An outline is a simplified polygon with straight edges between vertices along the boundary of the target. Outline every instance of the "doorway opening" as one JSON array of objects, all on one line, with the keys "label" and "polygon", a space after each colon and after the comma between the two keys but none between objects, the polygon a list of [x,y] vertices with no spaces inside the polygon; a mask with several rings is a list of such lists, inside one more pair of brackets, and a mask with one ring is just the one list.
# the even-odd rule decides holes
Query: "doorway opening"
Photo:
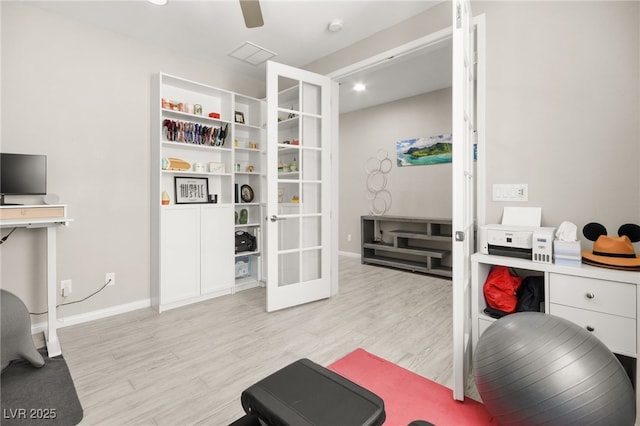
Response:
[{"label": "doorway opening", "polygon": [[[452,28],[446,28],[350,65],[328,75],[340,84],[339,93],[340,162],[339,249],[340,255],[360,257],[361,233],[360,216],[374,210],[377,215],[380,209],[372,208],[378,200],[370,201],[366,183],[369,157],[383,162],[385,166],[397,163],[397,142],[407,139],[427,137],[451,132],[452,36]],[[443,217],[451,217],[451,163],[432,166],[394,167],[384,177],[386,181],[384,205],[391,206],[383,213],[389,215]],[[357,83],[364,83],[368,89],[363,92],[354,92],[353,85]]]},{"label": "doorway opening", "polygon": [[[413,94],[428,93],[430,90],[420,91],[420,84],[432,82],[426,71],[416,72],[418,80],[414,83],[409,82],[410,73],[404,73],[417,67],[421,60],[425,61],[431,54],[434,59],[433,67],[439,62],[448,65],[448,84],[441,87],[452,87],[451,78],[453,74],[451,55],[452,49],[453,28],[447,28],[338,70],[328,75],[333,79],[341,83],[340,98],[341,114],[376,105],[372,99],[364,99],[371,104],[359,107],[356,101],[350,101],[346,95],[352,93],[351,87],[357,83],[362,83],[365,77],[387,75],[387,79],[393,88],[393,83],[399,83],[400,87],[390,90],[391,95],[397,95],[397,98],[388,98],[387,103],[412,95],[401,92],[405,85],[414,88]],[[484,223],[485,201],[485,144],[484,135],[485,103],[484,40],[484,20],[479,20],[471,24],[476,27],[477,33],[476,47],[478,52],[476,79],[476,86],[475,122],[477,123],[475,137],[477,145],[477,161],[474,165],[475,169],[468,175],[475,175],[475,184],[473,188],[476,203],[474,217],[480,225]],[[341,203],[340,208],[340,222],[359,220],[354,218],[354,209],[344,213],[345,206]],[[341,152],[344,144],[351,142],[342,136],[342,120],[341,123]],[[350,246],[354,252],[359,252],[360,248],[357,243]],[[448,58],[434,56],[445,52],[449,54]],[[348,233],[341,222],[341,233]],[[393,140],[386,140],[385,144],[392,146]],[[362,169],[361,165],[352,163],[353,167]],[[367,153],[363,153],[362,164],[366,159]],[[339,242],[344,243],[344,239],[342,234]],[[467,63],[475,63],[472,57]],[[352,222],[352,229],[358,229]],[[353,155],[348,158],[354,159],[358,157]],[[341,172],[341,182],[345,180]],[[396,211],[391,214],[403,214]],[[418,186],[426,186],[416,182]],[[453,115],[450,109],[449,116]]]}]

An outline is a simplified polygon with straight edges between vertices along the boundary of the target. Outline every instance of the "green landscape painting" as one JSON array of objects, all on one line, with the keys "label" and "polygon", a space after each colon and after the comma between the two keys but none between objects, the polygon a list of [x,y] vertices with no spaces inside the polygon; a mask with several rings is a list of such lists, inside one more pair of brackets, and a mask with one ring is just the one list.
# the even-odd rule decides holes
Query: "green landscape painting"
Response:
[{"label": "green landscape painting", "polygon": [[447,163],[451,163],[452,159],[452,134],[443,134],[434,136],[404,140],[396,142],[397,158],[397,167],[420,165],[427,165]]}]

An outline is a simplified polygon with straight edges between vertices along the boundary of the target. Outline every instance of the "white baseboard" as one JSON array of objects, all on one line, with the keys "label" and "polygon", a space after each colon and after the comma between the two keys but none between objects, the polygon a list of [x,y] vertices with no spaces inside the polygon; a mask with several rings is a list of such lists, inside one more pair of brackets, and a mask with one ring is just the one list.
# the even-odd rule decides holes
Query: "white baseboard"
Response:
[{"label": "white baseboard", "polygon": [[45,333],[47,328],[47,324],[46,322],[44,323],[41,322],[39,323],[32,324],[31,331],[32,335],[38,334],[41,333]]},{"label": "white baseboard", "polygon": [[[115,306],[90,312],[58,318],[56,327],[60,328],[79,324],[104,318],[137,310],[151,307],[151,303],[150,299],[143,299],[143,300]],[[32,334],[43,332],[47,329],[47,322],[41,322],[39,323],[32,324]]]},{"label": "white baseboard", "polygon": [[361,255],[358,251],[358,253],[342,251],[338,251],[338,254],[342,256],[356,258],[360,258],[361,256]]},{"label": "white baseboard", "polygon": [[[143,299],[143,300],[115,306],[90,312],[58,318],[57,323],[57,328],[60,328],[88,322],[104,318],[137,310],[151,307],[151,299]],[[32,323],[32,334],[43,333],[47,328],[47,322]],[[341,251],[337,253],[342,256],[357,258],[361,257],[360,253]]]}]

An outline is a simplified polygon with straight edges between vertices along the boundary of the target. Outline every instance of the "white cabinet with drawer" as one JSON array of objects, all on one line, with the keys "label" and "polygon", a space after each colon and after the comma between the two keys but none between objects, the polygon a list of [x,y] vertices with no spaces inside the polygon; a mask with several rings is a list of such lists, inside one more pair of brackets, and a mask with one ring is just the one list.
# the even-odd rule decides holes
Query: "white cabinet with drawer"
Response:
[{"label": "white cabinet with drawer", "polygon": [[[543,273],[545,280],[545,295],[544,312],[569,320],[589,330],[615,353],[637,359],[634,380],[636,387],[640,384],[640,371],[637,367],[639,334],[640,334],[638,309],[640,296],[640,272],[622,271],[585,265],[581,267],[571,267],[539,263],[521,259],[477,253],[472,256],[472,346],[475,351],[480,335],[496,320],[483,313],[486,306],[483,293],[483,285],[493,265],[501,265],[527,271],[531,271],[531,275]],[[640,426],[640,408],[636,408],[636,424]],[[640,392],[636,392],[636,407],[640,407]]]},{"label": "white cabinet with drawer", "polygon": [[635,357],[636,351],[636,323],[635,319],[599,312],[595,312],[564,305],[551,304],[549,313],[569,320],[581,326],[589,331],[597,337],[610,348],[612,352]]},{"label": "white cabinet with drawer", "polygon": [[582,326],[594,334],[601,340],[614,352],[635,357],[637,352],[636,343],[637,329],[636,296],[637,288],[635,284],[554,273],[550,272],[548,276],[549,286],[549,313],[562,317]]},{"label": "white cabinet with drawer", "polygon": [[551,304],[560,304],[600,312],[632,318],[636,319],[636,285],[628,283],[555,273],[549,273],[549,300]]}]

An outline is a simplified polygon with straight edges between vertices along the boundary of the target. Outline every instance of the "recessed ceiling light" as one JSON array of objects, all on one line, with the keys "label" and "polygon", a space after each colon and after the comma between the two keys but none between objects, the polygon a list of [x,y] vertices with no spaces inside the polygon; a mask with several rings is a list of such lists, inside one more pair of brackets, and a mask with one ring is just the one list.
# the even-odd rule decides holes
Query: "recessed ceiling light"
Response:
[{"label": "recessed ceiling light", "polygon": [[332,32],[337,32],[343,29],[343,25],[342,21],[338,19],[334,19],[328,23],[328,30]]},{"label": "recessed ceiling light", "polygon": [[166,5],[168,1],[169,0],[147,0],[151,3],[155,5]]},{"label": "recessed ceiling light", "polygon": [[355,85],[354,83],[353,90],[356,91],[361,92],[366,90],[366,88],[365,84],[361,83],[356,83]]}]

